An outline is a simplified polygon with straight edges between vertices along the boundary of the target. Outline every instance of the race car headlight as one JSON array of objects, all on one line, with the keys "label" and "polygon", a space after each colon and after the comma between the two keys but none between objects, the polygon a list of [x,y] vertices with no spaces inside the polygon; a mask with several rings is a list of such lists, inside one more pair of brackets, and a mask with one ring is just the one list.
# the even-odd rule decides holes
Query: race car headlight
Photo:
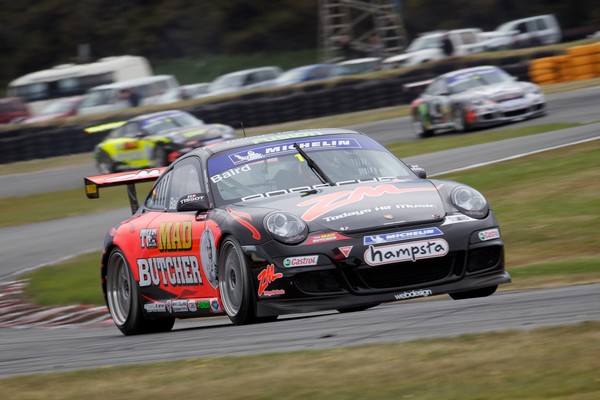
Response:
[{"label": "race car headlight", "polygon": [[526,92],[530,94],[541,94],[542,92],[540,87],[536,85],[531,85],[527,87]]},{"label": "race car headlight", "polygon": [[269,215],[265,220],[265,226],[268,232],[277,240],[286,244],[296,244],[302,242],[306,237],[308,232],[308,228],[305,222],[292,214],[280,212],[276,212]]},{"label": "race car headlight", "polygon": [[458,210],[469,217],[481,219],[487,216],[489,209],[489,207],[486,200],[482,194],[476,190],[472,188],[464,186],[455,187],[451,194],[451,200]]}]

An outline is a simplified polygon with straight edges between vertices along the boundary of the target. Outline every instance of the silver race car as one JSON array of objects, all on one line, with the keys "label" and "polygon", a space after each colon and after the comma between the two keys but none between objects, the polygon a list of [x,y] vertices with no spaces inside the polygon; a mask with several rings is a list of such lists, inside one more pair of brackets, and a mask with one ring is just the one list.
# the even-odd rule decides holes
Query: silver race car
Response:
[{"label": "silver race car", "polygon": [[546,102],[545,97],[538,86],[532,83],[520,81],[499,68],[492,66],[483,66],[454,71],[439,76],[429,83],[421,96],[411,103],[411,112],[414,130],[422,137],[429,137],[439,130],[453,130],[461,132],[476,128],[517,121],[544,115],[546,111]]}]

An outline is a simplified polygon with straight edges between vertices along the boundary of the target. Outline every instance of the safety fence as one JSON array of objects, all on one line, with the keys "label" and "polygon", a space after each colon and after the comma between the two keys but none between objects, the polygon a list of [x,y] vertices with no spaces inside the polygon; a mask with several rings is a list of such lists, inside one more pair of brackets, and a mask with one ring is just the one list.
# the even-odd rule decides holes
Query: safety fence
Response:
[{"label": "safety fence", "polygon": [[[404,71],[388,71],[384,74],[359,76],[291,87],[249,92],[213,102],[202,100],[165,105],[164,109],[179,108],[190,112],[208,123],[223,123],[238,129],[242,124],[246,127],[255,127],[346,113],[408,104],[418,96],[422,87],[409,84],[429,80],[443,73],[463,68],[481,65],[497,65],[521,80],[529,80],[529,61],[533,58],[557,56],[557,51],[543,51],[525,56],[504,56],[493,59],[487,58],[455,57]],[[95,145],[101,141],[107,133],[89,135],[84,133],[84,129],[90,126],[126,119],[150,111],[144,108],[136,108],[117,115],[103,115],[92,121],[88,119],[75,119],[67,125],[57,122],[52,125],[20,125],[0,132],[0,164],[93,151]]]},{"label": "safety fence", "polygon": [[592,44],[575,46],[567,49],[565,54],[554,56],[535,59],[530,62],[529,71],[529,75],[532,81],[541,85],[545,85],[600,77],[600,41]]}]

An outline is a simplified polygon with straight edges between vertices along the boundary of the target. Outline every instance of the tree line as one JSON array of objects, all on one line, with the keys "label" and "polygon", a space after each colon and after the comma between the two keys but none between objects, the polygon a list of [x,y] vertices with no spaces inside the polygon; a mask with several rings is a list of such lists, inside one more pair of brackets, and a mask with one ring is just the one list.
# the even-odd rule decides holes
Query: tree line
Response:
[{"label": "tree line", "polygon": [[[319,0],[227,0],[223,1],[195,0],[44,0],[0,0],[0,51],[4,59],[0,66],[0,81],[5,87],[7,82],[25,73],[47,68],[58,64],[76,61],[78,47],[83,44],[89,45],[91,59],[108,56],[126,54],[144,55],[153,63],[180,58],[199,58],[208,54],[251,54],[257,52],[278,52],[314,48],[318,46]],[[392,0],[399,7],[409,39],[422,32],[438,29],[474,27],[490,30],[507,20],[533,15],[549,13],[556,14],[563,29],[600,25],[600,3],[596,0],[528,0]]]}]

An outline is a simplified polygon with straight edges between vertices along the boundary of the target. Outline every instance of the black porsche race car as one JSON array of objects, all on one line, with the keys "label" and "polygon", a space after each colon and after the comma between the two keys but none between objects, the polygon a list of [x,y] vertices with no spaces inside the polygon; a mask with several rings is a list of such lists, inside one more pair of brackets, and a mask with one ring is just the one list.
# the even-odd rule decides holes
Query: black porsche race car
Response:
[{"label": "black porsche race car", "polygon": [[518,81],[501,69],[493,66],[483,66],[454,71],[442,75],[430,82],[420,97],[413,101],[411,105],[411,113],[414,131],[422,137],[429,137],[439,130],[454,130],[460,132],[482,127],[517,121],[544,115],[546,111],[546,103],[545,96],[537,85],[533,83]]},{"label": "black porsche race car", "polygon": [[[359,132],[343,129],[323,129],[279,133],[220,142],[190,151],[166,168],[85,177],[85,190],[89,198],[98,198],[100,187],[128,185],[133,215],[109,231],[101,263],[102,289],[115,324],[125,335],[170,330],[175,319],[226,314],[235,325],[274,320],[281,314],[324,310],[359,311],[387,302],[444,294],[460,299],[493,295],[498,286],[512,280],[504,268],[504,247],[499,225],[483,195],[474,189],[458,182],[427,179],[424,169],[406,165],[376,141]],[[133,183],[158,179],[138,209]]]}]

